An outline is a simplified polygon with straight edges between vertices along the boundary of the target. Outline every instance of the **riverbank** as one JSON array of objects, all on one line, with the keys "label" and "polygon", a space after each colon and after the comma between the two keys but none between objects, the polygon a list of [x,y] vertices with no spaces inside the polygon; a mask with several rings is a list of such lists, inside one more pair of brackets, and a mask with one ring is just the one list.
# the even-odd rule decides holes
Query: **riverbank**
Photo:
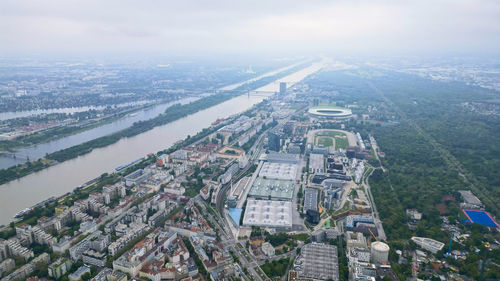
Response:
[{"label": "riverbank", "polygon": [[[39,159],[44,158],[51,153],[74,146],[120,131],[129,127],[139,121],[143,121],[151,119],[165,112],[166,109],[175,104],[185,104],[199,99],[201,97],[187,97],[173,101],[155,104],[144,107],[142,109],[133,111],[127,110],[122,118],[111,118],[98,124],[92,123],[91,125],[81,129],[75,128],[80,132],[75,132],[67,136],[51,136],[52,140],[32,145],[22,147],[17,149],[12,153],[0,154],[0,169],[7,169],[19,165],[25,165],[27,159],[34,163]],[[63,127],[62,130],[68,127]],[[59,131],[54,132],[59,134]]]},{"label": "riverbank", "polygon": [[127,116],[127,115],[135,113],[142,110],[146,110],[159,104],[172,102],[179,99],[177,97],[173,100],[166,100],[159,102],[147,104],[123,110],[101,118],[96,119],[85,125],[73,124],[66,126],[53,128],[25,136],[22,136],[12,140],[6,140],[0,141],[0,153],[15,153],[18,149],[33,146],[62,138],[82,132],[101,126],[111,123]]},{"label": "riverbank", "polygon": [[[34,205],[52,196],[57,197],[72,191],[84,183],[91,182],[105,173],[111,174],[115,172],[115,168],[124,164],[132,162],[149,154],[164,150],[179,143],[179,141],[193,136],[210,127],[213,122],[222,118],[226,119],[241,113],[271,96],[270,92],[247,95],[245,91],[242,95],[235,95],[232,99],[177,120],[132,137],[123,138],[111,145],[105,147],[97,148],[86,154],[49,167],[16,180],[0,185],[0,205],[3,209],[0,213],[0,224],[7,224],[12,220],[12,216],[20,210]],[[302,80],[305,76],[298,73],[292,77],[284,78],[274,78],[279,81],[287,80],[287,86],[292,87],[296,83]],[[314,74],[315,68],[305,67],[310,70],[309,74]],[[273,80],[271,84],[280,84]]]},{"label": "riverbank", "polygon": [[[229,100],[244,93],[249,90],[259,88],[276,80],[301,70],[309,66],[311,63],[305,63],[291,68],[277,74],[270,76],[242,85],[234,90],[209,96],[188,104],[182,105],[175,105],[169,108],[161,115],[145,121],[134,123],[132,126],[118,132],[102,137],[68,148],[49,154],[43,160],[52,160],[60,163],[91,152],[95,149],[105,147],[115,143],[124,138],[129,138],[140,134],[150,130],[156,127],[164,125],[195,113],[201,110],[209,108]],[[21,178],[35,172],[41,171],[50,166],[46,164],[42,165],[39,161],[34,162],[39,162],[35,165],[25,164],[0,170],[0,184],[4,184],[13,180]]]}]

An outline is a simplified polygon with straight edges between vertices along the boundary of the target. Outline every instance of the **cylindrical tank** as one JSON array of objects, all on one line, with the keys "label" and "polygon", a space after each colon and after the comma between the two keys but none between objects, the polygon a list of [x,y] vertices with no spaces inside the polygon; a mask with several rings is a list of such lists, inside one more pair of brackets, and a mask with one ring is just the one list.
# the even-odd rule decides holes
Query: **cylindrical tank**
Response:
[{"label": "cylindrical tank", "polygon": [[371,255],[372,263],[376,264],[380,264],[387,263],[388,261],[389,249],[390,249],[388,245],[384,242],[376,241],[371,244]]}]

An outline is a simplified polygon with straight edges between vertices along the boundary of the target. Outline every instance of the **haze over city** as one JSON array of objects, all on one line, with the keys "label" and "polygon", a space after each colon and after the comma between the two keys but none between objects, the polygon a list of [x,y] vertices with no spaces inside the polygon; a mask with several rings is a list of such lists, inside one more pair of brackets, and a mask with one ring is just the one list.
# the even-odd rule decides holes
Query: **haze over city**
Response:
[{"label": "haze over city", "polygon": [[117,54],[164,55],[168,54],[200,56],[214,54],[221,55],[308,55],[316,53],[348,55],[476,55],[497,54],[500,43],[500,27],[497,22],[500,15],[500,2],[490,0],[424,1],[225,1],[79,1],[50,0],[46,1],[3,1],[1,10],[0,29],[2,36],[1,52],[5,55],[39,54],[62,55],[102,55]]}]

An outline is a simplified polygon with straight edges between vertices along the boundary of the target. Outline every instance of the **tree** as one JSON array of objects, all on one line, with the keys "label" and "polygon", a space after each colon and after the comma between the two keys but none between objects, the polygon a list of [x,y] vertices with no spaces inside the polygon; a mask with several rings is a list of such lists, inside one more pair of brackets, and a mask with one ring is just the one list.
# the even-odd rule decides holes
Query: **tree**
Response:
[{"label": "tree", "polygon": [[85,272],[87,273],[84,273],[81,277],[82,280],[86,281],[91,279],[92,277],[90,273],[89,272]]}]

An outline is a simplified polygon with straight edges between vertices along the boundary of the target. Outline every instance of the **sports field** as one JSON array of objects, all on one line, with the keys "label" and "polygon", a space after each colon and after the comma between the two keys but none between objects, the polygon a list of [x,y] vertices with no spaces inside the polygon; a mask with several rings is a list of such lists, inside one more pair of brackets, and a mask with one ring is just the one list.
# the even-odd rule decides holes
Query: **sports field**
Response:
[{"label": "sports field", "polygon": [[480,224],[486,226],[496,228],[500,227],[494,220],[490,215],[490,214],[485,211],[477,210],[473,210],[463,209],[464,214],[468,217],[469,221]]},{"label": "sports field", "polygon": [[335,150],[342,149],[346,149],[348,145],[348,140],[346,134],[341,132],[335,131],[331,130],[333,131],[323,131],[315,135],[314,145],[322,145],[326,147],[328,147],[335,146]]}]

